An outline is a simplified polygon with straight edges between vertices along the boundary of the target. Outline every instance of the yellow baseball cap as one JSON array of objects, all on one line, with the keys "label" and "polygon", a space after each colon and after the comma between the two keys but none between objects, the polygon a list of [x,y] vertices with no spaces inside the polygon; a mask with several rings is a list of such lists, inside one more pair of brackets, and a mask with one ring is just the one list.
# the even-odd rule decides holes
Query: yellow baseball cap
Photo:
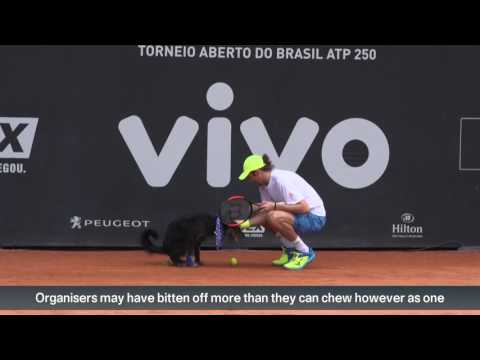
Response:
[{"label": "yellow baseball cap", "polygon": [[262,168],[266,165],[264,161],[263,160],[263,156],[254,154],[246,158],[243,165],[243,171],[239,177],[241,181],[245,180],[251,172]]}]

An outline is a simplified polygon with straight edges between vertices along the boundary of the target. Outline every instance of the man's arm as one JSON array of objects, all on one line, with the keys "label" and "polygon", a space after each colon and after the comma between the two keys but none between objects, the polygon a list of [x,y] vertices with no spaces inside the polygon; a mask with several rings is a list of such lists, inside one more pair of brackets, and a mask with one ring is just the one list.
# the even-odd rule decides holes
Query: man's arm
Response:
[{"label": "man's arm", "polygon": [[284,202],[263,202],[258,205],[260,211],[267,211],[279,210],[286,211],[291,213],[298,214],[308,213],[311,210],[306,200],[302,200],[297,203],[293,204],[287,204]]},{"label": "man's arm", "polygon": [[287,204],[283,202],[280,202],[274,203],[274,209],[277,210],[281,210],[286,211],[291,213],[300,214],[307,213],[310,211],[310,207],[306,201],[307,200],[301,200],[300,202],[293,204]]}]

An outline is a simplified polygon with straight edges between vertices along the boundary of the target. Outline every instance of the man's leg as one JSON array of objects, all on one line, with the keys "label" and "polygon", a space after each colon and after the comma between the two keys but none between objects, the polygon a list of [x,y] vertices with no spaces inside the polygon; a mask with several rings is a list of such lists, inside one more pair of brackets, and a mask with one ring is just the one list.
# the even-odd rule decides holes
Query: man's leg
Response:
[{"label": "man's leg", "polygon": [[288,263],[284,264],[285,268],[294,270],[301,269],[315,259],[315,252],[305,244],[296,231],[294,226],[295,222],[295,216],[290,213],[282,211],[271,211],[267,216],[266,220],[270,228],[275,232],[277,232],[296,249],[298,253]]},{"label": "man's leg", "polygon": [[[287,240],[282,233],[278,231],[279,226],[276,221],[271,221],[272,213],[274,212],[273,210],[268,212],[262,212],[258,213],[250,219],[250,224],[253,226],[258,225],[262,225],[268,230],[274,233],[278,237],[281,242],[282,246],[282,254],[279,258],[272,261],[273,266],[282,266],[288,263],[292,259],[295,250],[295,246],[292,241]],[[292,219],[288,219],[287,222],[293,224],[294,218]],[[288,212],[286,216],[290,215]]]},{"label": "man's leg", "polygon": [[288,212],[277,210],[273,210],[268,212],[261,212],[257,214],[250,219],[250,226],[260,225],[264,226],[275,234],[280,234],[282,238],[291,243],[291,247],[295,247],[301,251],[308,251],[308,248],[299,237],[294,228],[295,218],[293,214]]},{"label": "man's leg", "polygon": [[280,233],[284,239],[292,242],[296,240],[298,236],[294,228],[295,219],[294,215],[288,212],[278,210],[274,210],[266,214],[266,222],[269,228],[275,233]]},{"label": "man's leg", "polygon": [[268,213],[269,212],[264,211],[256,214],[252,217],[249,219],[250,225],[251,226],[260,225],[267,226],[266,221]]}]

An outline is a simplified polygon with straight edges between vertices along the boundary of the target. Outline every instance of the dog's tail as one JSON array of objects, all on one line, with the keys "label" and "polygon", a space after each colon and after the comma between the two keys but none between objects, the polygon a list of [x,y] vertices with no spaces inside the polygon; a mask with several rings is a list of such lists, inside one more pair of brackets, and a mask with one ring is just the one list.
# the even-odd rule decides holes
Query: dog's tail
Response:
[{"label": "dog's tail", "polygon": [[141,244],[144,250],[150,253],[164,253],[163,247],[157,243],[156,245],[157,240],[158,241],[159,237],[158,232],[152,229],[148,229],[144,231],[143,231],[141,235]]}]

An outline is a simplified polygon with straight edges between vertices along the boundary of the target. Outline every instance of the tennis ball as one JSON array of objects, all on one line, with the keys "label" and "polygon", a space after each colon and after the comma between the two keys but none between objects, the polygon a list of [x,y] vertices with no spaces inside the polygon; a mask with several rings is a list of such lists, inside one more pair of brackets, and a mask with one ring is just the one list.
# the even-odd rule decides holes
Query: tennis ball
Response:
[{"label": "tennis ball", "polygon": [[237,259],[235,257],[231,257],[233,258],[230,258],[229,262],[231,266],[236,266],[238,263]]}]

